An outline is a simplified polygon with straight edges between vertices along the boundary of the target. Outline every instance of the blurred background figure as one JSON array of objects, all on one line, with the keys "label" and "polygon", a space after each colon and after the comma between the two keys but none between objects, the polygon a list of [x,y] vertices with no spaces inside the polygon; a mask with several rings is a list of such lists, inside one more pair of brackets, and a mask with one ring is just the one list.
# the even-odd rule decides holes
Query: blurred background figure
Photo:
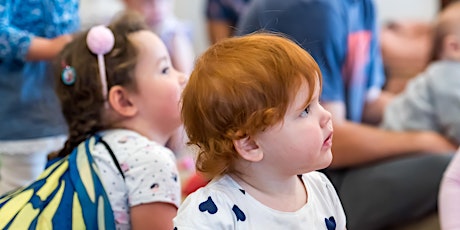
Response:
[{"label": "blurred background figure", "polygon": [[208,33],[209,40],[211,44],[213,44],[225,38],[233,36],[237,24],[239,20],[240,16],[244,11],[250,0],[207,0],[206,7],[206,14]]},{"label": "blurred background figure", "polygon": [[450,3],[458,1],[459,0],[439,0],[440,2],[440,8],[441,10],[447,7],[447,5],[451,4]]},{"label": "blurred background figure", "polygon": [[78,0],[40,0],[5,0],[0,2],[0,96],[1,100],[0,109],[0,194],[4,193],[27,184],[38,176],[44,169],[48,154],[62,147],[66,137],[67,130],[55,92],[53,79],[49,61],[72,39],[71,33],[76,32],[79,27]]},{"label": "blurred background figure", "polygon": [[171,57],[172,65],[178,70],[189,75],[193,67],[193,63],[195,58],[192,36],[192,30],[190,26],[176,17],[174,13],[174,0],[124,0],[127,8],[135,10],[142,14],[145,18],[147,23],[151,28],[162,40],[165,44]]},{"label": "blurred background figure", "polygon": [[104,25],[108,25],[113,17],[119,12],[125,8],[124,3],[123,5],[123,0],[80,0],[80,7],[81,29],[85,30],[97,25],[103,24]]},{"label": "blurred background figure", "polygon": [[457,145],[460,145],[460,95],[459,91],[460,85],[460,2],[456,2],[451,4],[440,13],[433,26],[433,37],[430,47],[433,47],[432,60],[424,71],[411,79],[403,91],[392,100],[385,110],[384,118],[382,124],[383,128],[398,131],[408,131],[429,130],[440,133]]},{"label": "blurred background figure", "polygon": [[397,94],[404,90],[407,82],[409,80],[427,67],[427,65],[431,58],[432,42],[432,27],[431,22],[425,22],[417,20],[394,20],[382,26],[380,37],[381,38],[380,42],[382,51],[382,56],[385,69],[386,79],[385,89],[390,92]]},{"label": "blurred background figure", "polygon": [[[414,2],[406,1],[402,2],[393,0],[377,0],[379,13],[382,26],[381,30],[380,39],[382,54],[386,77],[385,90],[394,93],[399,93],[403,91],[408,81],[426,68],[428,64],[432,59],[433,40],[433,20],[439,11],[443,10],[449,3],[454,2],[459,0],[425,0],[421,2]],[[398,4],[397,9],[393,6]],[[417,7],[412,7],[417,3]]]}]

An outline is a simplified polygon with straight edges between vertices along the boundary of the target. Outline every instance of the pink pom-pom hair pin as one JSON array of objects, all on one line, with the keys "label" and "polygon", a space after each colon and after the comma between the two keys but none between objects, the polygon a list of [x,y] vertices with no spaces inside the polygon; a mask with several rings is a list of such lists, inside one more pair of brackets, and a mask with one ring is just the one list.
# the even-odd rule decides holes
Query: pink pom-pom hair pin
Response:
[{"label": "pink pom-pom hair pin", "polygon": [[102,91],[104,99],[107,99],[107,95],[108,91],[105,64],[104,55],[108,53],[113,49],[115,40],[114,35],[110,29],[102,25],[97,26],[93,27],[89,30],[86,40],[88,48],[91,52],[97,55],[100,75],[102,86]]}]

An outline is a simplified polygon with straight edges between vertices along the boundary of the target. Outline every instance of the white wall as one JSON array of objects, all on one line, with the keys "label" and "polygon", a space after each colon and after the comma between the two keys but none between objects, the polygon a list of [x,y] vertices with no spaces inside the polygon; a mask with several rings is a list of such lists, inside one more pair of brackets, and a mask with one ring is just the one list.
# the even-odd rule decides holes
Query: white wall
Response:
[{"label": "white wall", "polygon": [[80,0],[80,8],[79,10],[82,30],[88,29],[94,25],[103,24],[109,24],[111,19],[115,14],[124,8],[124,4],[123,4],[122,0]]},{"label": "white wall", "polygon": [[380,22],[386,22],[393,19],[429,21],[433,19],[438,11],[439,7],[439,0],[375,0],[377,7]]}]

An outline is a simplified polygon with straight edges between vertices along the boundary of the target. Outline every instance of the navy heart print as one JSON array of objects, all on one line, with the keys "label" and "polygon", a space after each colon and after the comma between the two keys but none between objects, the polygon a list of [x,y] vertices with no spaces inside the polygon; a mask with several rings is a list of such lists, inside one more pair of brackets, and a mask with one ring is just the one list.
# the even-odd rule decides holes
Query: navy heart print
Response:
[{"label": "navy heart print", "polygon": [[176,182],[177,182],[177,174],[173,173],[172,175],[172,179]]},{"label": "navy heart print", "polygon": [[218,210],[217,206],[215,204],[210,196],[209,196],[207,200],[203,202],[199,205],[199,210],[202,212],[206,212],[206,211],[211,214],[215,214]]},{"label": "navy heart print", "polygon": [[325,222],[327,229],[328,230],[335,230],[336,228],[336,224],[335,220],[333,216],[332,216],[328,218],[325,218]]},{"label": "navy heart print", "polygon": [[235,214],[238,222],[239,221],[244,221],[246,220],[246,216],[245,216],[244,212],[241,211],[237,205],[234,205],[232,208],[232,210]]}]

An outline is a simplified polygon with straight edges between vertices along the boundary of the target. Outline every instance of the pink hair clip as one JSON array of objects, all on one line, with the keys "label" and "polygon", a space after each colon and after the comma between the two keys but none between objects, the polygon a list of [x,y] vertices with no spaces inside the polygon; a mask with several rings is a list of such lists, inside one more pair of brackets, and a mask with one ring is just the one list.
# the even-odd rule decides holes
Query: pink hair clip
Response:
[{"label": "pink hair clip", "polygon": [[106,100],[108,90],[107,86],[107,82],[105,66],[104,55],[108,53],[113,49],[115,40],[114,35],[110,29],[102,25],[97,26],[93,27],[89,30],[86,40],[88,48],[91,52],[97,55],[98,61],[99,70],[103,89],[102,90],[103,96]]}]

